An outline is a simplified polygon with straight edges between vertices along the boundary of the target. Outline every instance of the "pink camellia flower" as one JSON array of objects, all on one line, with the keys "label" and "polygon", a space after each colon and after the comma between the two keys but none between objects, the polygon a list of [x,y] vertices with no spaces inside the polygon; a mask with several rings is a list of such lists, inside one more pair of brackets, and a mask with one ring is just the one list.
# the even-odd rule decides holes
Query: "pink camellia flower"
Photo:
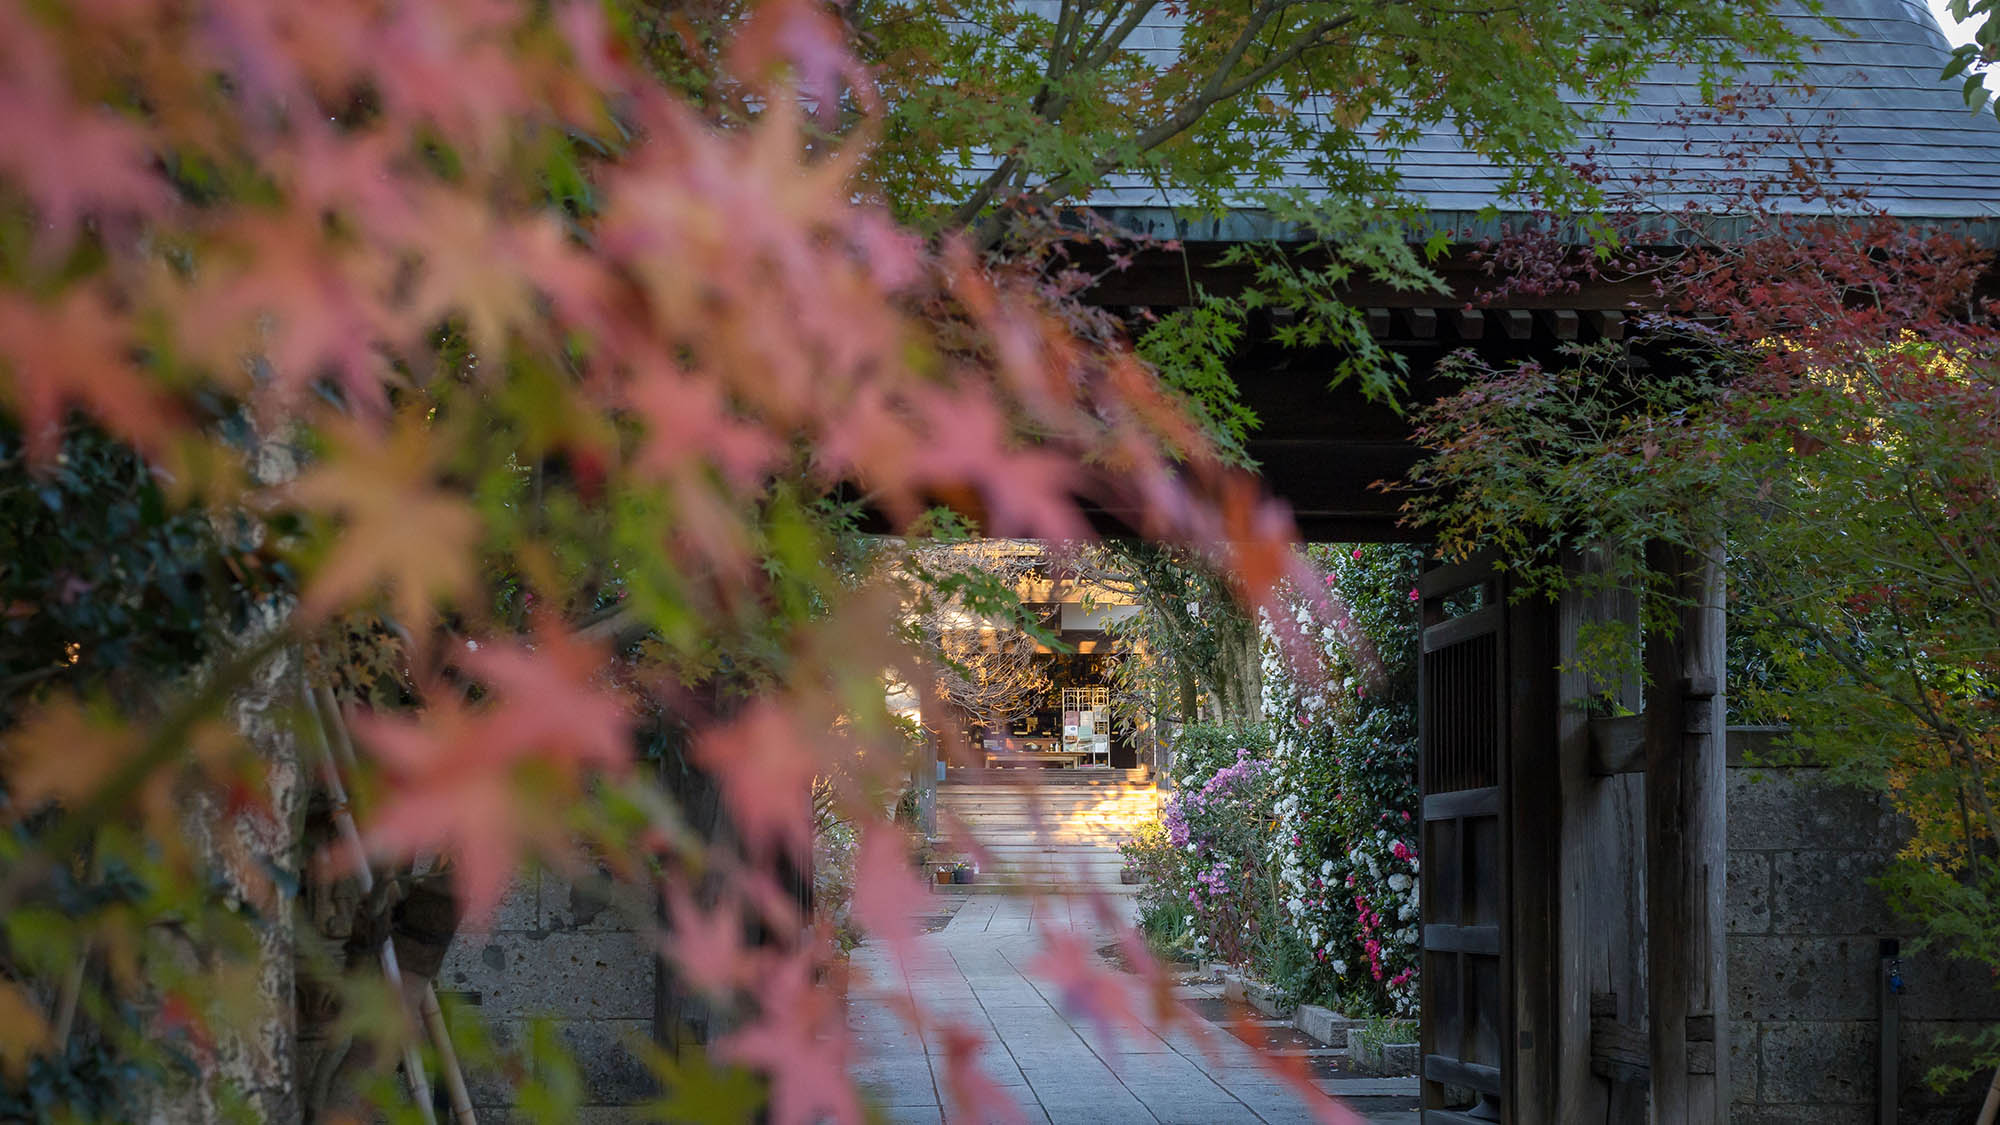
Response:
[{"label": "pink camellia flower", "polygon": [[1352,552],[1352,558],[1356,560],[1360,559],[1363,551],[1357,546]]},{"label": "pink camellia flower", "polygon": [[1409,592],[1408,596],[1410,601],[1415,602],[1420,600],[1420,597],[1418,589],[1413,587]]},{"label": "pink camellia flower", "polygon": [[1401,815],[1403,822],[1407,823],[1411,822],[1412,818],[1411,812],[1403,811]]},{"label": "pink camellia flower", "polygon": [[1392,852],[1397,859],[1407,861],[1414,857],[1414,852],[1403,841],[1399,840],[1394,843],[1392,848]]}]

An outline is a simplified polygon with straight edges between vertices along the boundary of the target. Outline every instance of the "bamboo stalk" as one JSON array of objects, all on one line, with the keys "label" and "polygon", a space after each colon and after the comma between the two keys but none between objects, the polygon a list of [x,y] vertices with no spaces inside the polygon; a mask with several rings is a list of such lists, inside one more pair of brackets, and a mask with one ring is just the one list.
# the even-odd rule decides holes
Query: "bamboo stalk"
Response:
[{"label": "bamboo stalk", "polygon": [[65,977],[61,987],[53,1037],[53,1042],[57,1055],[65,1052],[74,1025],[82,984],[91,950],[90,942],[86,940]]},{"label": "bamboo stalk", "polygon": [[1989,1085],[1983,1106],[1977,1119],[1977,1125],[1994,1125],[1996,1116],[2000,1116],[2000,1068],[1996,1068],[1993,1079]]},{"label": "bamboo stalk", "polygon": [[[462,1070],[438,1001],[434,982],[426,978],[418,1003],[424,1026],[439,1056],[440,1068],[455,1121],[462,1125],[476,1125],[476,1118]],[[351,772],[358,767],[350,733],[340,714],[330,686],[320,685],[316,690],[320,711],[327,719],[333,735],[331,746],[341,768]]]},{"label": "bamboo stalk", "polygon": [[[322,782],[328,793],[336,831],[354,863],[354,874],[361,896],[364,900],[373,892],[374,882],[365,849],[352,816],[341,772],[327,734],[327,721],[309,688],[303,692],[309,712],[314,716],[314,734],[319,744]],[[404,1048],[403,1065],[411,1094],[425,1125],[437,1125],[431,1092],[418,1044],[413,1040]],[[379,950],[379,958],[385,980],[398,995],[406,995],[392,940],[385,938]]]},{"label": "bamboo stalk", "polygon": [[460,1125],[476,1125],[476,1116],[470,1101],[469,1094],[442,1011],[433,982],[426,979],[421,1001],[423,1019],[439,1055],[440,1066],[452,1110],[453,1119]]}]

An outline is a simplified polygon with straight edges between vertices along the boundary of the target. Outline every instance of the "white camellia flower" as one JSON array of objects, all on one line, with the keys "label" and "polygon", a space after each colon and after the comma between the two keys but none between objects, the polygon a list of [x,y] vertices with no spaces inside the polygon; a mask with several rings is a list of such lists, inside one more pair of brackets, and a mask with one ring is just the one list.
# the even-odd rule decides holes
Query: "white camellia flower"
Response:
[{"label": "white camellia flower", "polygon": [[1186,607],[1189,616],[1198,618],[1200,611],[1199,603],[1193,602],[1189,602]]},{"label": "white camellia flower", "polygon": [[1398,892],[1406,891],[1412,886],[1412,881],[1408,875],[1398,873],[1390,876],[1388,883],[1391,889]]},{"label": "white camellia flower", "polygon": [[1332,875],[1334,865],[1330,859],[1323,861],[1320,872],[1323,877]]},{"label": "white camellia flower", "polygon": [[1347,966],[1344,960],[1337,959],[1332,962],[1332,966],[1337,975],[1342,976],[1347,975]]},{"label": "white camellia flower", "polygon": [[1295,917],[1303,914],[1305,907],[1303,900],[1296,895],[1288,900],[1287,906],[1289,910]]}]

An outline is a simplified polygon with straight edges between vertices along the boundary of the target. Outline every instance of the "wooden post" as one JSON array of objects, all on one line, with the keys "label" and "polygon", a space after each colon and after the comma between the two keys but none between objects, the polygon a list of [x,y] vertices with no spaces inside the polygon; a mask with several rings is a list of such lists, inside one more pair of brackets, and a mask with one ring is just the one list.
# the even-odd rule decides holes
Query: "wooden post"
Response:
[{"label": "wooden post", "polygon": [[[1643,1122],[1646,1118],[1646,1010],[1643,738],[1635,756],[1640,766],[1633,772],[1610,776],[1594,773],[1590,712],[1582,702],[1603,693],[1635,715],[1645,706],[1639,676],[1608,680],[1604,669],[1586,666],[1586,632],[1593,628],[1625,628],[1638,638],[1637,594],[1631,589],[1606,590],[1595,584],[1611,561],[1601,546],[1574,554],[1565,564],[1578,585],[1563,593],[1559,629],[1560,700],[1561,876],[1557,894],[1561,977],[1557,985],[1557,1101],[1545,1119],[1554,1122]],[[1621,1065],[1606,1065],[1613,1044],[1605,1039],[1615,1038]]]},{"label": "wooden post", "polygon": [[1723,551],[1719,535],[1700,552],[1658,543],[1648,545],[1648,565],[1676,578],[1676,591],[1684,601],[1677,636],[1650,635],[1646,641],[1646,808],[1650,1070],[1654,1125],[1724,1125],[1728,1119],[1728,1039],[1724,913],[1726,870],[1726,769],[1724,575]]}]

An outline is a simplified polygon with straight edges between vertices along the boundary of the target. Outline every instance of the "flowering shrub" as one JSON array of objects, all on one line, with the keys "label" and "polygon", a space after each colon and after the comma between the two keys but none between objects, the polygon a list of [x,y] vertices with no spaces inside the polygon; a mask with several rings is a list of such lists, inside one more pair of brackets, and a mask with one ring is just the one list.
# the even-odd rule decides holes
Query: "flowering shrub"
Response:
[{"label": "flowering shrub", "polygon": [[1161,819],[1122,849],[1145,883],[1140,894],[1140,925],[1156,942],[1182,953],[1240,963],[1254,961],[1277,932],[1276,886],[1268,861],[1273,824],[1269,736],[1255,726],[1190,726],[1176,739],[1174,769],[1177,792],[1163,804]]},{"label": "flowering shrub", "polygon": [[844,948],[850,948],[860,940],[861,934],[852,917],[852,903],[855,887],[856,864],[859,840],[855,825],[847,819],[828,818],[815,826],[813,845],[813,893],[816,912],[832,926],[836,938]]},{"label": "flowering shrub", "polygon": [[1192,865],[1183,848],[1171,845],[1165,825],[1157,820],[1140,825],[1134,838],[1120,845],[1127,870],[1137,877],[1137,925],[1157,953],[1168,956],[1192,956],[1192,916],[1185,897],[1192,882]]},{"label": "flowering shrub", "polygon": [[[1264,621],[1261,728],[1189,727],[1175,745],[1175,796],[1164,804],[1161,821],[1124,850],[1146,884],[1140,895],[1140,925],[1161,945],[1238,964],[1302,1001],[1329,1003],[1355,1015],[1411,1015],[1418,1005],[1419,861],[1416,825],[1416,680],[1419,603],[1411,597],[1422,554],[1409,546],[1361,546],[1308,552],[1328,596],[1321,610],[1299,589],[1280,608],[1292,621]],[[1282,645],[1281,623],[1309,642],[1304,652]]]},{"label": "flowering shrub", "polygon": [[1314,650],[1309,661],[1287,660],[1267,627],[1263,667],[1264,709],[1274,731],[1273,813],[1276,824],[1270,857],[1280,890],[1289,941],[1272,943],[1268,975],[1301,999],[1334,1003],[1352,1014],[1414,1014],[1417,1003],[1419,861],[1416,826],[1416,672],[1419,604],[1411,596],[1422,555],[1414,547],[1372,546],[1312,549],[1311,556],[1336,604],[1333,620],[1318,620],[1301,597],[1287,607]]},{"label": "flowering shrub", "polygon": [[1198,789],[1184,789],[1166,803],[1162,816],[1170,844],[1182,850],[1190,859],[1193,878],[1186,895],[1197,951],[1234,963],[1248,962],[1276,929],[1275,887],[1268,864],[1272,828],[1271,771],[1268,759],[1253,757],[1250,748],[1238,747],[1235,760],[1208,778]]}]

